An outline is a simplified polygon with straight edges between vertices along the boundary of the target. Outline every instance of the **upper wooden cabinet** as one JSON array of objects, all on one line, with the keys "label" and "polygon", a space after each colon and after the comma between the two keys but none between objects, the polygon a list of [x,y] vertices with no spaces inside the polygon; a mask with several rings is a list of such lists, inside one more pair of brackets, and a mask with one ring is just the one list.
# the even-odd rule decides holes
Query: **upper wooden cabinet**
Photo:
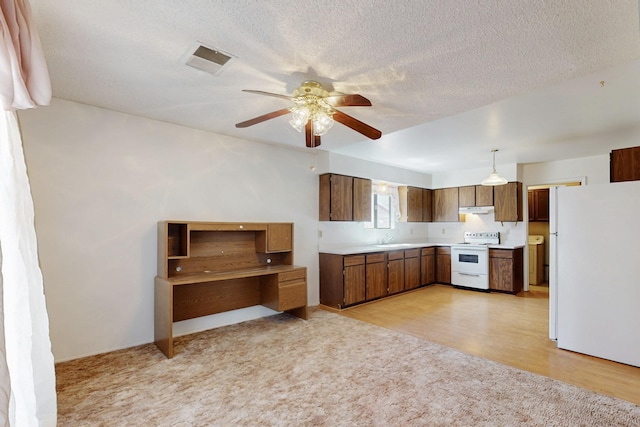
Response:
[{"label": "upper wooden cabinet", "polygon": [[372,212],[372,180],[354,177],[353,180],[353,221],[364,222],[372,220],[371,216]]},{"label": "upper wooden cabinet", "polygon": [[432,222],[432,190],[415,187],[407,186],[405,193],[401,193],[401,198],[406,193],[407,222]]},{"label": "upper wooden cabinet", "polygon": [[432,195],[433,191],[430,189],[422,189],[422,199],[423,207],[422,212],[423,218],[423,222],[432,222]]},{"label": "upper wooden cabinet", "polygon": [[432,204],[433,202],[432,211],[433,213],[432,222],[459,222],[459,191],[458,187],[450,187],[452,188],[435,189],[432,193]]},{"label": "upper wooden cabinet", "polygon": [[616,182],[640,180],[640,146],[616,150],[612,150],[610,156],[610,182]]},{"label": "upper wooden cabinet", "polygon": [[472,207],[476,206],[476,195],[475,186],[463,186],[459,188],[459,207]]},{"label": "upper wooden cabinet", "polygon": [[537,222],[535,221],[544,222],[549,221],[549,188],[544,189],[528,190],[528,205],[529,221]]},{"label": "upper wooden cabinet", "polygon": [[494,187],[495,221],[507,221],[511,222],[522,221],[523,217],[522,212],[522,182],[510,182],[506,184]]},{"label": "upper wooden cabinet", "polygon": [[256,233],[256,252],[268,253],[287,252],[293,250],[293,223],[268,223],[266,232],[260,232]]},{"label": "upper wooden cabinet", "polygon": [[494,187],[488,186],[477,185],[475,188],[476,206],[494,206]]},{"label": "upper wooden cabinet", "polygon": [[459,187],[459,206],[462,207],[489,206],[493,206],[494,202],[493,197],[493,187],[489,186],[473,185],[471,186],[465,186]]},{"label": "upper wooden cabinet", "polygon": [[336,174],[324,174],[319,176],[319,221],[371,221],[371,180]]},{"label": "upper wooden cabinet", "polygon": [[423,222],[423,189],[415,187],[407,187],[407,222]]}]

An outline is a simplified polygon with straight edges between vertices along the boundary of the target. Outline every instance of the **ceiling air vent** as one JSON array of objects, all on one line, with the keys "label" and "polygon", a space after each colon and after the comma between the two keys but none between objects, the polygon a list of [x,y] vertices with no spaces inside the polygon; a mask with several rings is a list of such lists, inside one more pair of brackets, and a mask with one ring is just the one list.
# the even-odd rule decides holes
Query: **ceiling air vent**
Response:
[{"label": "ceiling air vent", "polygon": [[223,52],[215,48],[206,46],[198,41],[188,52],[185,63],[190,66],[209,73],[216,75],[222,70],[224,66],[230,63],[235,57],[229,54]]}]

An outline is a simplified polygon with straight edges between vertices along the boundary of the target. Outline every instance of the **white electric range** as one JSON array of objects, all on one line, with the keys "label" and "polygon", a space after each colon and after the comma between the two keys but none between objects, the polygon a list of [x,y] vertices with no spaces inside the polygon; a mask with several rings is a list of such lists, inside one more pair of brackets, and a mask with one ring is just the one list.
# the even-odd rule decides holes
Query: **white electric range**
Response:
[{"label": "white electric range", "polygon": [[488,291],[489,287],[489,250],[488,245],[500,243],[500,232],[464,232],[464,243],[456,244],[451,246],[451,282],[454,286]]}]

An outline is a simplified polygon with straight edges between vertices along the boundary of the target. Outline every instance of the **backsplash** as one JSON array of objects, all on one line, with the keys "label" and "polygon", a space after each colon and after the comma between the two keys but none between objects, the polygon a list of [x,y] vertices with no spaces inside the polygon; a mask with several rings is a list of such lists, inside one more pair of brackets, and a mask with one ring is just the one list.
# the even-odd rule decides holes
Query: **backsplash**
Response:
[{"label": "backsplash", "polygon": [[494,213],[479,215],[471,214],[466,216],[465,222],[410,223],[397,223],[394,229],[377,229],[365,228],[364,223],[352,222],[318,222],[318,241],[319,247],[324,247],[382,243],[390,239],[395,242],[414,242],[453,243],[462,242],[464,231],[495,231],[500,232],[500,240],[502,244],[525,244],[527,233],[526,223],[522,222],[514,223],[503,223],[494,221]]}]

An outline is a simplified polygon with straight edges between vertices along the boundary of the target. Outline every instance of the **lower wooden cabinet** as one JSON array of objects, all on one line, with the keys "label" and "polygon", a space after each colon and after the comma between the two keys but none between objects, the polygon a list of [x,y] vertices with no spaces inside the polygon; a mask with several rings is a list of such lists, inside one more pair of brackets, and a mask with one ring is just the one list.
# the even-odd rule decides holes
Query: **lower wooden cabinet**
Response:
[{"label": "lower wooden cabinet", "polygon": [[429,285],[435,283],[436,259],[435,250],[434,246],[429,248],[421,248],[421,285]]},{"label": "lower wooden cabinet", "polygon": [[[434,247],[348,255],[320,253],[320,304],[340,309],[364,302],[370,301],[417,288],[423,285],[435,283],[436,279],[436,250]],[[443,248],[443,252],[449,250],[449,248]]]},{"label": "lower wooden cabinet", "polygon": [[409,250],[404,250],[404,259],[405,281],[404,286],[405,290],[415,289],[421,286],[421,280],[420,249],[413,249]]},{"label": "lower wooden cabinet", "polygon": [[364,301],[366,293],[365,290],[365,269],[364,256],[352,256],[344,258],[344,301],[345,305],[352,305]]},{"label": "lower wooden cabinet", "polygon": [[451,283],[451,248],[447,246],[440,246],[436,248],[436,283],[449,284]]},{"label": "lower wooden cabinet", "polygon": [[366,300],[372,300],[377,299],[388,295],[387,282],[387,277],[386,254],[384,253],[366,254],[366,276],[365,280],[366,288]]},{"label": "lower wooden cabinet", "polygon": [[387,253],[388,263],[388,285],[389,295],[404,291],[405,274],[404,261],[404,251],[396,251]]},{"label": "lower wooden cabinet", "polygon": [[490,290],[516,294],[523,290],[523,248],[517,248],[515,249],[489,249],[489,286]]},{"label": "lower wooden cabinet", "polygon": [[340,308],[355,304],[364,301],[366,295],[365,280],[365,259],[364,255],[345,256],[320,253],[320,262],[320,302],[325,305]]}]

